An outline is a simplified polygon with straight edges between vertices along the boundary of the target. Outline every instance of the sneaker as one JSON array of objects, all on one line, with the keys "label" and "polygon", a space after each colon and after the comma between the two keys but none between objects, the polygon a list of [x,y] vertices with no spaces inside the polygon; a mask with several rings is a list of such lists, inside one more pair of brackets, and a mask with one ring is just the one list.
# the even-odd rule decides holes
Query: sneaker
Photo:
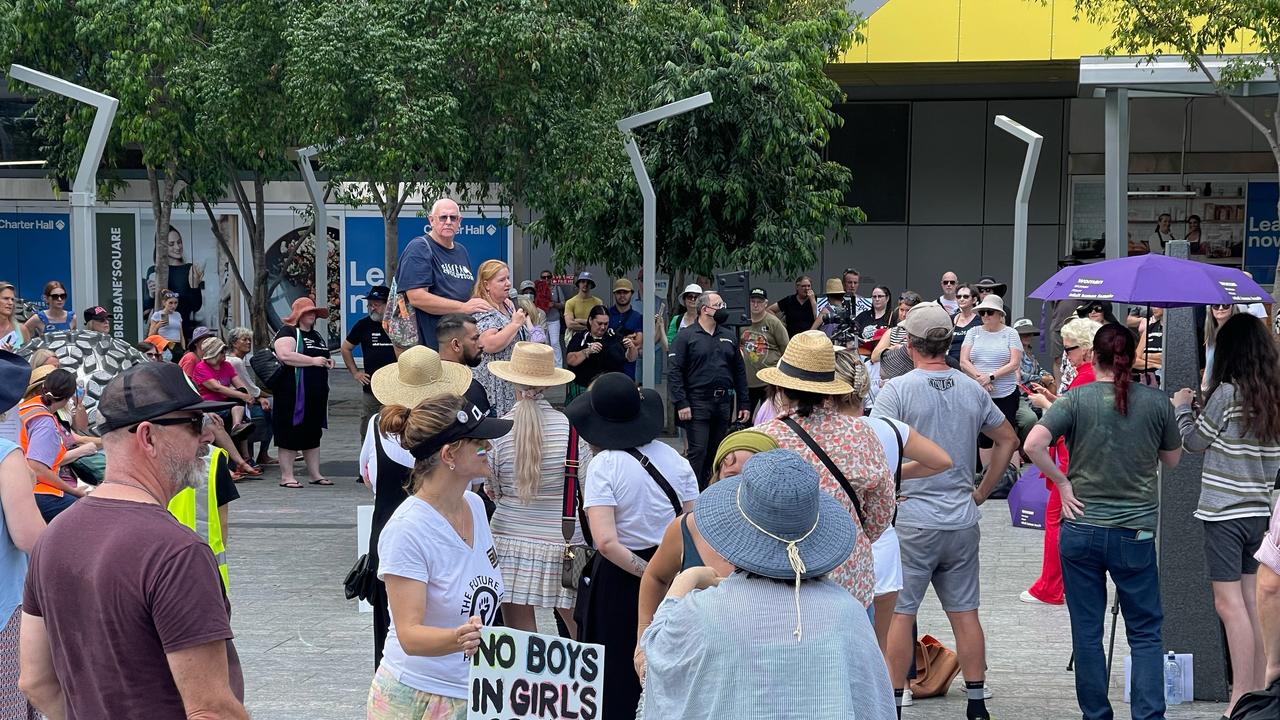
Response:
[{"label": "sneaker", "polygon": [[1027,589],[1021,592],[1019,599],[1024,603],[1033,604],[1046,605],[1048,604],[1031,594]]},{"label": "sneaker", "polygon": [[984,681],[983,691],[983,695],[984,701],[993,698],[993,693],[987,684]]},{"label": "sneaker", "polygon": [[904,688],[902,697],[901,706],[904,707],[909,707],[913,705],[913,697],[911,689],[908,687]]}]

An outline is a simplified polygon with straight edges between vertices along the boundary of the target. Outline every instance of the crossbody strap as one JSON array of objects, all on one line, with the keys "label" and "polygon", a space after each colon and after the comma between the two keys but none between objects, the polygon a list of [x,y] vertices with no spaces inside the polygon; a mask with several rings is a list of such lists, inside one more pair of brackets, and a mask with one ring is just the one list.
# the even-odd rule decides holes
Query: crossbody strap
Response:
[{"label": "crossbody strap", "polygon": [[675,516],[679,516],[683,513],[682,504],[671,485],[650,461],[648,457],[633,447],[625,451],[640,463],[662,489],[672,506]]},{"label": "crossbody strap", "polygon": [[898,453],[894,476],[894,503],[895,505],[893,519],[891,524],[896,525],[897,509],[897,499],[900,495],[901,491],[902,469],[903,461],[904,443],[900,432],[892,420],[885,418],[883,420],[893,432],[896,440]]},{"label": "crossbody strap", "polygon": [[587,543],[592,545],[589,529],[586,522],[578,523],[581,512],[581,493],[579,483],[579,462],[578,433],[575,427],[570,426],[565,462],[564,487],[562,498],[562,536],[566,544],[571,544],[574,534],[575,526],[581,525]]},{"label": "crossbody strap", "polygon": [[865,525],[860,501],[850,483],[842,472],[825,452],[807,432],[791,416],[785,416],[780,419],[802,440],[840,484],[852,502],[860,527],[864,527]]}]

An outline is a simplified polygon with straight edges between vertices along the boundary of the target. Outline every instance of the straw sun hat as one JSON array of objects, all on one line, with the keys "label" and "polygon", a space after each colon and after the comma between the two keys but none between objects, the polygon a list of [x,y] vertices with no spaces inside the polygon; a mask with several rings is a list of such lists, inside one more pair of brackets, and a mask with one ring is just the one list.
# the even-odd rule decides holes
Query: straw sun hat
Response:
[{"label": "straw sun hat", "polygon": [[491,361],[488,365],[489,371],[495,376],[513,383],[534,387],[551,387],[565,384],[576,378],[573,372],[556,367],[553,349],[546,344],[521,341],[515,345],[510,361]]},{"label": "straw sun hat", "polygon": [[424,346],[415,346],[404,351],[394,364],[385,366],[374,373],[370,382],[373,394],[377,400],[385,405],[400,405],[411,408],[415,407],[424,400],[446,394],[464,395],[473,380],[470,368],[457,363],[442,361],[435,351]]},{"label": "straw sun hat", "polygon": [[776,367],[763,368],[757,373],[760,380],[778,387],[826,395],[842,395],[852,392],[850,385],[836,377],[835,370],[834,348],[830,339],[821,331],[812,330],[797,334],[790,341]]}]

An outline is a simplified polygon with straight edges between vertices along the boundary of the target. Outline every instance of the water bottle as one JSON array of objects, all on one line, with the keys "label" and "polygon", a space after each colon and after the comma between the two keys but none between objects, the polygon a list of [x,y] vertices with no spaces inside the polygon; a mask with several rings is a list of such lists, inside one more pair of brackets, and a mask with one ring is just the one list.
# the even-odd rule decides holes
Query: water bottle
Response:
[{"label": "water bottle", "polygon": [[1183,693],[1182,670],[1173,652],[1168,652],[1164,663],[1165,697],[1167,705],[1181,704],[1184,700]]}]

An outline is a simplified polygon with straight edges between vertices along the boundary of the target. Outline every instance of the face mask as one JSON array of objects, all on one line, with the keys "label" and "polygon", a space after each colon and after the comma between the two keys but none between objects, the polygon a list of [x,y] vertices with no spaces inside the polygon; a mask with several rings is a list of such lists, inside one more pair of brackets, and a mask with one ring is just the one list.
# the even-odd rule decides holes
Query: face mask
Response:
[{"label": "face mask", "polygon": [[729,318],[729,314],[726,308],[721,308],[716,310],[713,316],[713,320],[719,325],[725,324]]}]

